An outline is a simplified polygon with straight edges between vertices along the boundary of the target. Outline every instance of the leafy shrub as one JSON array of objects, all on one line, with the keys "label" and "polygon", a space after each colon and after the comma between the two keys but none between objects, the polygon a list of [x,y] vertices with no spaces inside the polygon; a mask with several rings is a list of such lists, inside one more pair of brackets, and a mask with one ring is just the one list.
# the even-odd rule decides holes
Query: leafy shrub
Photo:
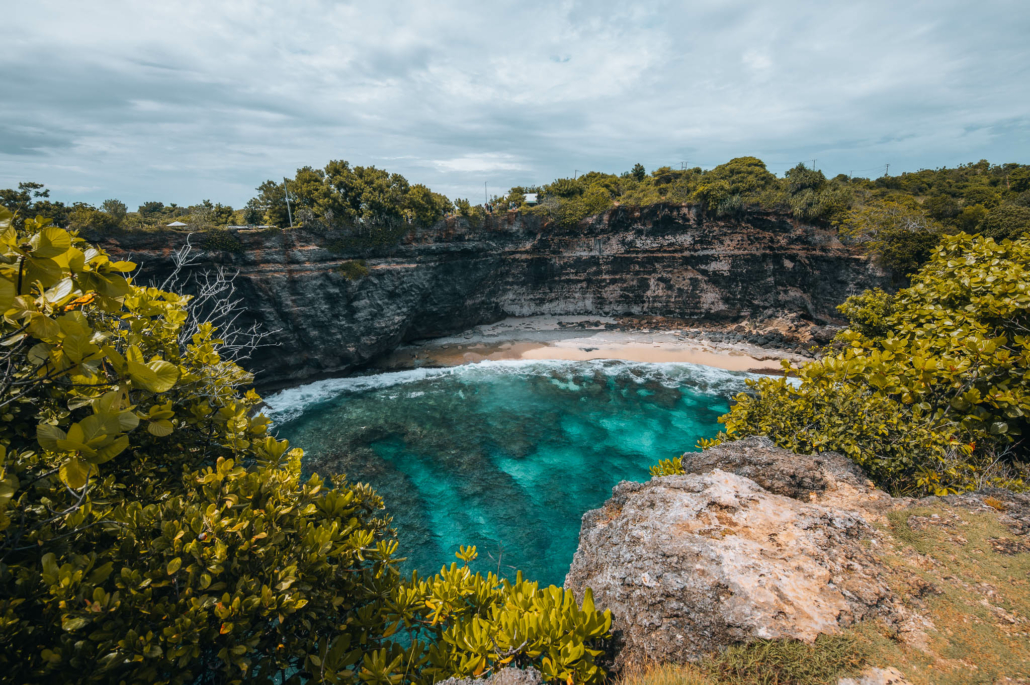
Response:
[{"label": "leafy shrub", "polygon": [[928,260],[944,232],[943,226],[928,218],[916,204],[889,200],[877,200],[843,214],[838,222],[838,230],[843,241],[855,244],[860,244],[899,280],[917,269]]},{"label": "leafy shrub", "polygon": [[839,309],[852,320],[852,327],[837,337],[837,347],[820,360],[794,368],[785,362],[784,367],[797,373],[799,385],[780,377],[751,381],[751,391],[738,395],[729,413],[720,419],[726,431],[704,445],[755,435],[767,435],[782,447],[802,453],[838,450],[863,467],[878,483],[892,491],[941,494],[992,485],[1023,490],[1026,473],[1020,443],[1030,415],[1030,335],[1030,238],[1002,242],[962,234],[943,238],[932,259],[913,277],[912,286],[892,296],[877,290],[851,298]]},{"label": "leafy shrub", "polygon": [[336,270],[350,281],[354,281],[359,280],[368,274],[369,270],[365,260],[353,260],[342,263]]},{"label": "leafy shrub", "polygon": [[1001,199],[999,193],[991,187],[985,186],[975,186],[965,191],[964,196],[965,203],[970,206],[975,205],[980,205],[988,210],[992,209],[998,205]]},{"label": "leafy shrub", "polygon": [[798,194],[806,190],[817,191],[825,187],[826,179],[823,173],[814,169],[810,169],[803,164],[799,164],[785,173],[785,178],[787,182],[787,191],[792,195]]},{"label": "leafy shrub", "polygon": [[119,200],[115,199],[106,199],[101,205],[100,209],[120,223],[125,217],[127,213],[127,206]]},{"label": "leafy shrub", "polygon": [[104,233],[116,230],[120,227],[121,221],[125,216],[119,217],[114,214],[98,210],[88,205],[76,204],[69,213],[68,218],[69,227],[81,231],[92,233]]},{"label": "leafy shrub", "polygon": [[[464,565],[453,564],[430,579],[420,579],[417,574],[397,592],[393,607],[417,644],[430,645],[416,663],[422,670],[422,676],[426,683],[452,676],[465,677],[480,676],[511,665],[520,667],[535,666],[548,681],[596,683],[603,681],[605,673],[594,661],[604,652],[596,647],[610,634],[611,613],[595,611],[591,591],[586,590],[581,609],[570,592],[553,586],[540,591],[536,583],[525,582],[519,572],[514,582],[500,579],[491,573],[486,576],[471,573],[467,563],[477,557],[476,547],[463,548],[456,555]],[[384,658],[395,659],[409,656],[395,646]]]},{"label": "leafy shrub", "polygon": [[937,194],[927,199],[924,205],[929,216],[939,221],[947,220],[955,218],[961,210],[956,200],[949,195],[941,194]]},{"label": "leafy shrub", "polygon": [[485,212],[481,206],[474,206],[466,199],[459,199],[455,200],[456,214],[466,220],[472,225],[476,227],[482,226],[485,219]]},{"label": "leafy shrub", "polygon": [[692,199],[707,208],[716,208],[728,199],[731,195],[731,189],[729,183],[724,180],[718,180],[708,181],[706,180],[699,185],[694,192]]},{"label": "leafy shrub", "polygon": [[754,157],[738,157],[712,169],[706,176],[711,182],[725,181],[730,195],[753,196],[770,185],[777,183],[774,175],[767,171],[764,162]]},{"label": "leafy shrub", "polygon": [[[5,362],[0,387],[0,668],[10,682],[311,683],[425,684],[453,674],[485,674],[508,663],[537,665],[549,679],[599,681],[605,674],[593,661],[610,627],[610,614],[595,611],[588,593],[581,608],[564,591],[521,581],[509,583],[454,567],[431,578],[402,581],[397,570],[397,542],[380,498],[368,487],[335,477],[301,479],[301,451],[268,435],[268,419],[256,412],[260,396],[239,390],[251,376],[220,356],[215,330],[207,324],[189,339],[179,340],[189,298],[131,284],[122,274],[135,268],[130,262],[112,262],[103,252],[45,221],[26,219],[23,233],[12,228],[10,213],[0,209],[0,335]],[[462,560],[474,558],[475,550],[461,550]]]},{"label": "leafy shrub", "polygon": [[205,233],[202,245],[204,250],[221,251],[235,253],[241,253],[245,250],[243,244],[238,237],[226,230],[214,230]]},{"label": "leafy shrub", "polygon": [[659,477],[671,475],[682,475],[684,472],[682,465],[682,455],[668,460],[660,460],[657,465],[650,467],[650,475],[654,477]]},{"label": "leafy shrub", "polygon": [[975,205],[965,206],[957,216],[955,222],[959,230],[968,233],[974,233],[989,213],[987,209],[982,205],[977,204]]},{"label": "leafy shrub", "polygon": [[[261,213],[263,223],[288,227],[291,208],[295,216],[308,216],[303,222],[311,229],[316,223],[324,230],[364,226],[381,227],[403,222],[415,222],[431,226],[452,208],[450,200],[420,184],[411,185],[402,175],[373,167],[353,167],[345,160],[332,160],[322,170],[308,166],[297,170],[295,177],[287,183],[269,180],[257,187],[258,195],[246,204],[249,211]],[[287,206],[287,189],[291,205]]]},{"label": "leafy shrub", "polygon": [[1000,205],[989,212],[978,227],[983,235],[999,240],[1019,238],[1023,233],[1030,232],[1030,208],[1016,205]]}]

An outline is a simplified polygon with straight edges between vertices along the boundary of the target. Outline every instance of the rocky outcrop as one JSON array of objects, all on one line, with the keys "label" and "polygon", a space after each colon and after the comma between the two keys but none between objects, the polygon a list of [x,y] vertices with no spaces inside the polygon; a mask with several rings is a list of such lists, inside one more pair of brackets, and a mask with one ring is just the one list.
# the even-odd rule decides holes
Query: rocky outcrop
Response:
[{"label": "rocky outcrop", "polygon": [[873,614],[892,614],[896,600],[881,576],[883,568],[867,547],[876,539],[868,518],[855,505],[866,501],[880,508],[889,497],[875,491],[845,458],[833,453],[806,458],[777,448],[765,438],[752,438],[715,448],[685,461],[686,475],[656,478],[646,483],[620,482],[604,507],[584,515],[579,547],[564,585],[577,593],[592,587],[597,606],[613,610],[618,654],[616,665],[693,661],[721,647],[762,638],[792,638],[809,641]]},{"label": "rocky outcrop", "polygon": [[992,488],[973,493],[920,499],[894,498],[874,488],[859,469],[839,454],[799,455],[777,448],[767,438],[753,437],[683,457],[683,475],[655,478],[646,483],[619,483],[606,505],[583,516],[579,547],[564,585],[579,597],[590,586],[597,607],[613,611],[613,665],[616,671],[658,663],[698,661],[729,646],[763,639],[794,639],[813,644],[819,634],[837,634],[866,650],[861,672],[840,679],[838,685],[904,685],[930,674],[948,673],[948,682],[1025,682],[1007,676],[1027,676],[1025,655],[1013,657],[1012,644],[1024,650],[1030,622],[1025,591],[1030,550],[1030,496]]},{"label": "rocky outcrop", "polygon": [[[284,384],[321,375],[343,373],[374,360],[404,342],[442,336],[510,316],[550,314],[601,315],[654,315],[728,324],[787,316],[825,324],[836,320],[835,307],[849,295],[885,282],[883,274],[863,257],[841,245],[831,230],[802,224],[783,214],[756,212],[732,218],[715,218],[692,206],[656,205],[641,209],[619,207],[566,230],[520,214],[492,215],[479,229],[453,218],[431,229],[412,230],[397,246],[357,250],[335,237],[297,231],[235,232],[235,240],[214,242],[193,270],[223,266],[239,271],[238,293],[248,308],[245,318],[278,332],[280,347],[260,350],[249,363],[262,385]],[[161,281],[171,268],[170,254],[185,241],[184,233],[124,233],[101,239],[104,247],[121,258],[129,256],[144,265],[137,279]],[[368,274],[353,281],[339,267],[356,258],[367,258]],[[204,244],[205,238],[194,236],[194,244]],[[228,242],[236,251],[219,250]]]}]

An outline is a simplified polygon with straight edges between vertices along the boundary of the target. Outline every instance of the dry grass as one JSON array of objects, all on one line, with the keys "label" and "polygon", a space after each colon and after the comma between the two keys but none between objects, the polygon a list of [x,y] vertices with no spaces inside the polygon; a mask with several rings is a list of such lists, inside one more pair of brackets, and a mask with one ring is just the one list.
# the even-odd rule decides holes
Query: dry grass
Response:
[{"label": "dry grass", "polygon": [[760,641],[743,646],[734,647],[697,665],[674,666],[670,665],[658,666],[625,675],[619,682],[626,685],[821,685],[858,670],[865,661],[857,641],[849,635],[821,636],[812,646],[795,640]]},{"label": "dry grass", "polygon": [[811,646],[792,641],[766,642],[730,649],[697,665],[663,665],[622,675],[618,685],[811,685],[836,682],[841,675],[855,675],[865,665],[898,668],[913,685],[993,685],[1007,677],[1019,681],[1030,677],[1030,547],[998,523],[996,516],[940,505],[896,511],[887,518],[884,559],[895,571],[890,580],[894,590],[917,614],[929,618],[934,627],[926,629],[923,647],[905,639],[880,620],[862,622],[838,637],[823,637]]}]

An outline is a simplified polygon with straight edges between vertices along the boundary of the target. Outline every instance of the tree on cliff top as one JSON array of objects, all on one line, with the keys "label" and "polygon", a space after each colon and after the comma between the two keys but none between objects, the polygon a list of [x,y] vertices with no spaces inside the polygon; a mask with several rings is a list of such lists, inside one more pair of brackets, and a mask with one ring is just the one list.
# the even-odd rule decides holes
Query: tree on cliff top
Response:
[{"label": "tree on cliff top", "polygon": [[366,232],[377,227],[390,227],[404,222],[432,226],[454,207],[449,199],[420,184],[411,185],[404,176],[373,167],[352,167],[347,161],[333,160],[322,169],[303,167],[285,184],[270,179],[257,188],[259,194],[249,204],[263,209],[265,223],[280,226],[289,226],[286,202],[286,188],[289,192],[295,225],[303,210],[308,210],[308,223],[328,229],[361,225]]},{"label": "tree on cliff top", "polygon": [[907,275],[915,272],[929,259],[944,232],[944,226],[925,215],[917,203],[874,200],[860,207],[847,211],[838,220],[838,229],[842,240],[848,243],[861,245],[900,281]]},{"label": "tree on cliff top", "polygon": [[609,634],[611,614],[596,611],[588,593],[581,607],[562,589],[474,574],[467,567],[476,550],[462,548],[457,564],[435,576],[402,581],[397,570],[398,546],[381,500],[369,487],[343,479],[301,478],[301,451],[271,437],[255,391],[243,391],[251,376],[225,357],[214,327],[203,323],[191,337],[180,335],[189,317],[190,298],[134,284],[123,275],[134,268],[43,220],[27,219],[17,231],[7,210],[0,210],[0,571],[0,680],[19,683],[312,683],[426,684],[452,676],[486,675],[508,664],[536,666],[548,680],[596,682],[604,677],[595,644]]}]

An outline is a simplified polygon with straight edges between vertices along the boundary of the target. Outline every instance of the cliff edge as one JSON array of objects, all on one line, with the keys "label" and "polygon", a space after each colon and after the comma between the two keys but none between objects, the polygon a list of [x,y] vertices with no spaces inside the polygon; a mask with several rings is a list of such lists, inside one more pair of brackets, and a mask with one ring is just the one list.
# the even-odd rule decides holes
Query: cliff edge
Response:
[{"label": "cliff edge", "polygon": [[[736,217],[713,217],[687,205],[655,205],[644,208],[619,207],[570,228],[560,228],[517,213],[491,215],[477,228],[454,216],[432,228],[414,228],[395,245],[357,249],[355,241],[303,231],[236,231],[227,236],[193,236],[192,244],[205,252],[190,269],[196,273],[220,267],[239,273],[236,292],[248,308],[239,324],[259,323],[267,330],[276,330],[280,347],[258,350],[247,364],[261,385],[283,385],[314,377],[344,373],[375,360],[405,342],[448,335],[511,316],[554,315],[662,316],[728,324],[795,316],[816,324],[836,321],[836,306],[851,294],[886,283],[885,275],[864,257],[840,243],[832,230],[804,224],[782,214],[755,211]],[[143,265],[136,281],[160,283],[172,269],[172,254],[186,242],[186,233],[169,232],[110,234],[99,241],[114,257],[132,259]],[[364,269],[354,269],[351,262],[364,259]]]},{"label": "cliff edge", "polygon": [[[957,682],[995,682],[992,677],[1030,675],[1030,594],[1027,590],[1030,567],[1030,497],[999,490],[924,500],[891,497],[873,487],[850,461],[838,454],[799,455],[777,448],[767,438],[747,438],[683,458],[684,475],[655,478],[646,483],[620,482],[605,506],[584,515],[579,547],[564,585],[578,594],[590,586],[598,608],[610,609],[615,617],[615,669],[624,671],[659,664],[699,662],[731,646],[770,640],[792,640],[810,644],[825,635],[847,635],[863,644],[867,666],[897,668],[912,682],[952,682],[938,677],[945,672]],[[963,680],[968,671],[978,677]]]}]

